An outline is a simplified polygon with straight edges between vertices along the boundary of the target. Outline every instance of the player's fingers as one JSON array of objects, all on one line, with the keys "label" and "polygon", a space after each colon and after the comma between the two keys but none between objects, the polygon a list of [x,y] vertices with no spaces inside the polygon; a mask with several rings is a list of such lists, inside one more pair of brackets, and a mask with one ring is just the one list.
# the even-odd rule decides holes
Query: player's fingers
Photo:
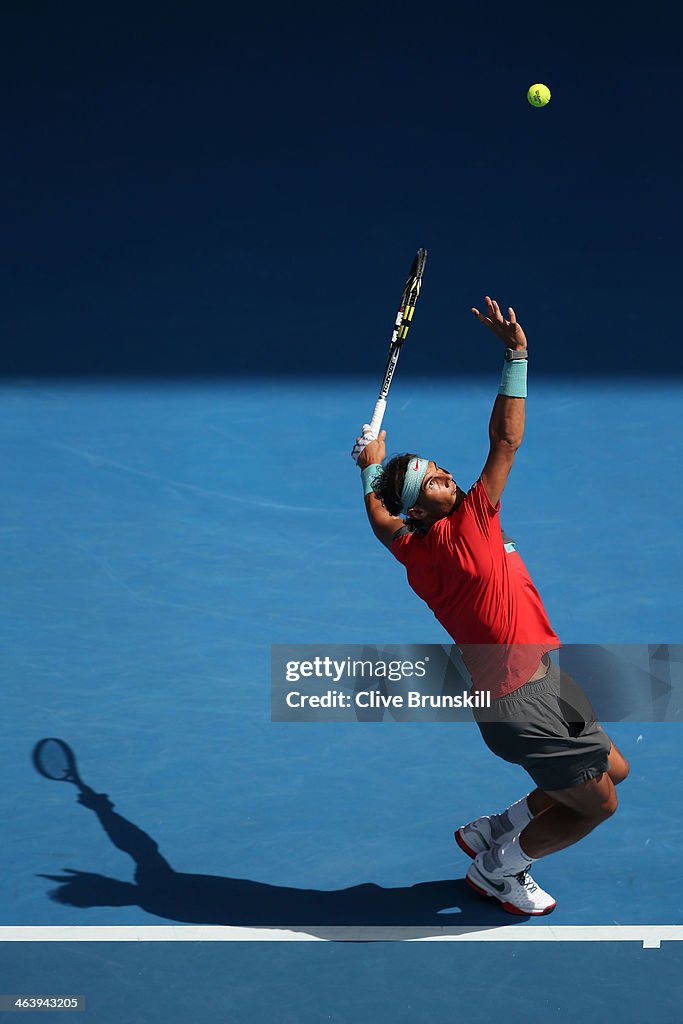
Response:
[{"label": "player's fingers", "polygon": [[491,328],[494,326],[492,319],[490,317],[483,314],[479,311],[473,308],[472,311],[476,316],[480,323],[485,324]]},{"label": "player's fingers", "polygon": [[517,323],[516,316],[514,309],[512,307],[508,307],[508,311],[509,317],[511,323],[515,324]]},{"label": "player's fingers", "polygon": [[500,310],[497,300],[492,300],[492,304],[494,313],[496,317],[501,320],[503,319]]}]

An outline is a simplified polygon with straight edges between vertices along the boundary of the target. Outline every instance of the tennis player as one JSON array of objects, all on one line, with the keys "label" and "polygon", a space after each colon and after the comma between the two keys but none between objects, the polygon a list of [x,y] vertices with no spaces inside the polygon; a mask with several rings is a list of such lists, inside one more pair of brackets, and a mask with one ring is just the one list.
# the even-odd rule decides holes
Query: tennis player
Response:
[{"label": "tennis player", "polygon": [[628,775],[629,765],[599,724],[584,692],[550,660],[547,653],[560,647],[540,597],[514,544],[504,536],[499,522],[500,499],[524,434],[528,342],[512,308],[505,319],[497,302],[486,295],[486,312],[471,310],[505,345],[504,367],[489,426],[489,452],[479,480],[465,493],[448,470],[434,460],[407,453],[393,458],[385,465],[386,431],[375,438],[366,424],[351,453],[362,471],[366,512],[375,535],[406,568],[409,585],[427,604],[461,650],[476,692],[491,693],[491,707],[474,710],[485,744],[500,757],[525,768],[536,788],[500,813],[483,816],[457,829],[455,839],[472,861],[465,879],[475,891],[498,900],[508,912],[526,915],[550,914],[557,902],[534,881],[529,870],[534,861],[576,843],[613,814],[618,806],[615,786]]}]

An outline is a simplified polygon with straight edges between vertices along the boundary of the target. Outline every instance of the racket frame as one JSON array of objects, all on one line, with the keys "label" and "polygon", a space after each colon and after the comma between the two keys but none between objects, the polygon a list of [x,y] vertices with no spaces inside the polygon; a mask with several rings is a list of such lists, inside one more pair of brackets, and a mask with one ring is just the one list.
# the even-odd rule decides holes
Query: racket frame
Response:
[{"label": "racket frame", "polygon": [[[82,789],[84,785],[78,773],[75,756],[70,746],[63,740],[53,737],[46,737],[37,742],[32,752],[32,760],[35,768],[42,776],[53,781],[59,781],[68,782]],[[67,768],[67,773],[60,777],[49,774],[41,762],[41,754],[47,743],[57,744],[63,753]]]},{"label": "racket frame", "polygon": [[427,258],[427,250],[421,247],[416,255],[403,291],[390,342],[383,380],[370,422],[371,432],[377,437],[379,432],[386,408],[388,396],[402,346],[406,338],[420,291]]}]

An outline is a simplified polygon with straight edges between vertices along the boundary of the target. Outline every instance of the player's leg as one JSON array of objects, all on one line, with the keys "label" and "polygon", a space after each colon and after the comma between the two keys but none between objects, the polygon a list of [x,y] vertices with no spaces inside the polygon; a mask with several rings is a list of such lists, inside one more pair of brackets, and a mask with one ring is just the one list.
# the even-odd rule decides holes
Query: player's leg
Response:
[{"label": "player's leg", "polygon": [[494,843],[488,850],[478,853],[465,876],[468,884],[479,893],[499,900],[508,912],[533,916],[551,913],[556,904],[552,896],[540,888],[528,872],[532,862],[576,843],[615,812],[618,804],[615,787],[607,771],[570,789],[546,792],[547,796],[554,804],[538,815],[519,833],[500,844]]},{"label": "player's leg", "polygon": [[546,812],[534,818],[519,835],[519,846],[527,857],[534,860],[573,845],[614,814],[619,805],[614,784],[608,773],[603,774],[568,789],[547,792],[547,796],[555,802]]},{"label": "player's leg", "polygon": [[[526,768],[536,782],[539,766],[543,783],[501,812],[481,816],[455,830],[455,840],[463,851],[472,857],[519,835],[531,821],[554,806],[556,802],[550,794],[551,790],[568,788],[584,779],[583,766],[593,767],[598,761],[600,770],[606,769],[615,786],[628,775],[628,763],[597,722],[588,697],[574,680],[552,663],[548,663],[547,673],[502,700],[497,699],[491,719],[485,711],[478,722],[484,741],[495,754]],[[547,770],[546,765],[553,757],[553,742],[556,737],[559,745],[555,751],[560,774]],[[513,720],[528,719],[529,728],[520,725]]]},{"label": "player's leg", "polygon": [[555,805],[555,800],[542,790],[537,788],[530,793],[516,801],[502,811],[488,815],[484,815],[458,828],[454,833],[454,837],[459,847],[470,857],[474,857],[479,853],[489,849],[493,845],[503,843],[521,832],[533,818]]},{"label": "player's leg", "polygon": [[608,757],[609,761],[608,774],[612,782],[615,786],[626,779],[630,771],[630,767],[628,762],[618,749],[612,741]]},{"label": "player's leg", "polygon": [[[628,777],[630,770],[629,764],[612,740],[608,757],[608,765],[607,774],[615,787]],[[546,791],[536,787],[526,798],[527,805],[532,819],[545,812],[556,805],[557,797]]]},{"label": "player's leg", "polygon": [[[472,857],[488,849],[495,843],[502,843],[521,833],[534,819],[556,806],[557,800],[554,795],[537,787],[528,794],[502,811],[491,815],[484,815],[458,828],[454,835],[457,843],[464,852]],[[629,764],[612,741],[609,754],[609,765],[607,773],[614,786],[618,785],[628,776],[630,769]]]},{"label": "player's leg", "polygon": [[[467,884],[480,894],[499,901],[504,909],[510,913],[528,916],[537,916],[551,913],[556,904],[555,899],[538,885],[528,872],[532,860],[519,849],[519,838],[531,822],[544,819],[556,805],[554,797],[538,788],[501,813],[460,828],[455,835],[458,845],[474,859],[466,875]],[[497,857],[500,850],[507,851],[506,863],[502,864]],[[473,849],[476,843],[478,850]]]},{"label": "player's leg", "polygon": [[498,899],[507,910],[534,914],[550,912],[555,904],[551,896],[539,888],[528,873],[531,863],[537,858],[576,842],[616,811],[615,785],[628,775],[628,764],[596,721],[589,701],[573,681],[553,669],[545,678],[496,703],[496,722],[478,722],[485,742],[495,754],[525,768],[538,787],[522,801],[529,821],[499,839],[491,834],[488,848],[480,847],[466,877],[469,884],[478,891]]},{"label": "player's leg", "polygon": [[[491,848],[495,843],[502,844],[520,834],[532,821],[555,806],[558,802],[552,792],[536,787],[535,789],[502,811],[488,815],[484,815],[458,828],[454,834],[455,841],[467,855],[472,857]],[[613,742],[610,743],[607,774],[615,787],[627,778],[630,768],[626,759]]]},{"label": "player's leg", "polygon": [[[618,805],[615,786],[628,775],[629,764],[597,721],[576,721],[576,716],[568,712],[565,735],[558,725],[558,715],[554,716],[555,736],[545,733],[539,747],[528,746],[525,755],[520,761],[532,777],[543,795],[532,796],[532,804],[542,808],[521,831],[486,851],[484,869],[517,871],[521,865],[576,843],[614,813]],[[533,710],[536,720],[532,728],[541,731],[554,707],[554,695],[550,689]],[[514,739],[519,740],[525,729],[524,725]]]},{"label": "player's leg", "polygon": [[[615,786],[627,776],[629,768],[626,760],[597,722],[584,722],[580,733],[572,722],[566,724],[574,735],[547,737],[539,749],[528,751],[523,763],[541,791],[530,794],[531,807],[539,810],[523,829],[490,844],[489,848],[478,852],[474,864],[477,871],[490,878],[526,871],[533,861],[574,844],[615,813],[618,805]],[[537,725],[552,706],[552,701],[548,699],[540,708]]]},{"label": "player's leg", "polygon": [[628,776],[630,768],[626,759],[600,726],[596,725],[595,730],[610,742],[607,771],[587,779],[578,785],[566,788],[541,790],[547,800],[553,801],[554,805],[533,819],[520,835],[520,846],[529,857],[536,859],[565,848],[577,842],[591,832],[597,826],[615,813],[618,803],[615,787]]},{"label": "player's leg", "polygon": [[[608,765],[607,774],[615,787],[628,777],[630,770],[629,763],[611,740],[611,744],[608,756]],[[526,798],[531,817],[535,818],[557,804],[557,797],[542,789],[536,788]]]}]

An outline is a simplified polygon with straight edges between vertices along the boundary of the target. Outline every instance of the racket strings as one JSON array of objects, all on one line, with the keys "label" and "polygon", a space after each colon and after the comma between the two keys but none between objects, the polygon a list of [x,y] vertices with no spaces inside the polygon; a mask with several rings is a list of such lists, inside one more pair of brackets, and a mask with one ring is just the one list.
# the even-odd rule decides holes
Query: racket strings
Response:
[{"label": "racket strings", "polygon": [[73,760],[64,744],[56,740],[45,740],[36,752],[36,763],[40,771],[49,778],[60,781],[68,778],[73,773]]}]

